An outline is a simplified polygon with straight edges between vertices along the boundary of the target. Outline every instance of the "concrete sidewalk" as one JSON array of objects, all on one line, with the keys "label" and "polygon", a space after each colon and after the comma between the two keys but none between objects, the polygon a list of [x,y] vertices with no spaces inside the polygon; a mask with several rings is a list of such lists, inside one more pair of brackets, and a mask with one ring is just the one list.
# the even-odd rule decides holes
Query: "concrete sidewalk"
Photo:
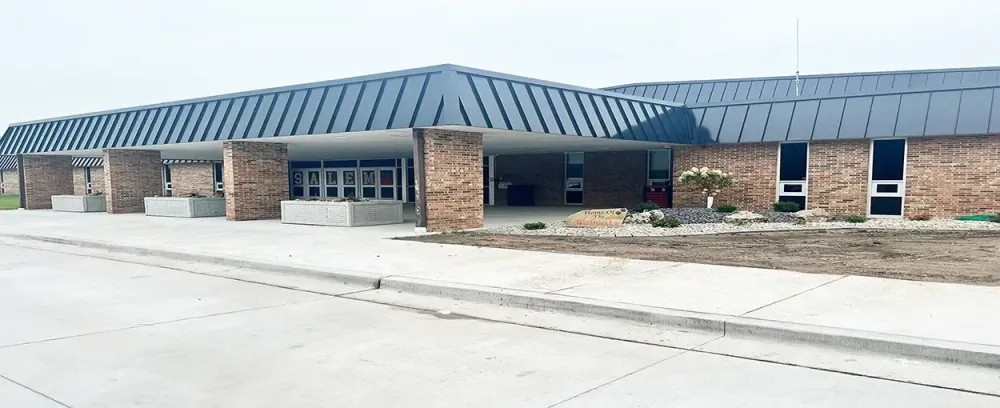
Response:
[{"label": "concrete sidewalk", "polygon": [[[421,243],[386,239],[413,233],[407,225],[347,229],[288,225],[276,221],[228,222],[222,219],[166,219],[137,215],[69,214],[46,211],[0,212],[0,234],[12,237],[56,238],[76,243],[85,242],[110,248],[125,247],[240,260],[372,279],[377,282],[406,286],[409,280],[436,287],[474,289],[493,297],[515,294],[533,299],[556,298],[583,305],[605,305],[678,314],[693,313],[732,323],[734,318],[754,319],[758,335],[763,330],[760,322],[825,328],[889,335],[960,343],[992,353],[1000,348],[1000,327],[990,324],[1000,307],[1000,288],[951,284],[914,282],[832,274],[809,274],[776,270],[649,261]],[[457,293],[437,290],[440,294]]]}]

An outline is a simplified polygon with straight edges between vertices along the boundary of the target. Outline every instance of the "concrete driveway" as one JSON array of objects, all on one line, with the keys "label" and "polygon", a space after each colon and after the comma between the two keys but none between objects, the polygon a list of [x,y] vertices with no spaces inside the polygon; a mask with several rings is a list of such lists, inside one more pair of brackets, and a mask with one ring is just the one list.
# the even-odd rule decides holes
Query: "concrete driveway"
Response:
[{"label": "concrete driveway", "polygon": [[1000,398],[663,347],[658,347],[409,309],[191,273],[186,263],[172,269],[0,245],[0,406],[24,408],[39,407],[413,407],[480,406],[510,407],[585,406],[754,406],[769,407],[830,406],[947,406],[984,407],[1000,405]]}]

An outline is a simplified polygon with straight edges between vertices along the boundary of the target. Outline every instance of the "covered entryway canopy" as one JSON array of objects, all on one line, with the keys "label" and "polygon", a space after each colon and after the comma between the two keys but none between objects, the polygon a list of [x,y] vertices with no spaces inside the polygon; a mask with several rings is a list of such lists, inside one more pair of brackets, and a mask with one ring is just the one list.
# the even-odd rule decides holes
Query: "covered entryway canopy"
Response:
[{"label": "covered entryway canopy", "polygon": [[[42,161],[42,156],[104,157],[109,203],[127,192],[154,190],[127,183],[151,183],[158,160],[225,160],[226,193],[237,213],[244,207],[249,215],[229,215],[232,220],[274,217],[270,202],[282,197],[280,174],[288,177],[288,162],[378,158],[413,158],[416,185],[421,186],[418,203],[427,219],[462,228],[482,226],[482,156],[657,149],[673,144],[694,142],[695,122],[689,111],[679,104],[454,66],[445,65],[334,81],[263,90],[11,125],[0,141],[0,153],[39,156],[36,168],[55,163],[62,167],[69,165],[59,160]],[[479,215],[467,217],[450,203],[462,202]],[[141,204],[116,206],[123,211],[141,210]],[[279,147],[256,146],[256,141]],[[45,180],[25,180],[28,185]],[[449,224],[451,217],[461,221]]]}]

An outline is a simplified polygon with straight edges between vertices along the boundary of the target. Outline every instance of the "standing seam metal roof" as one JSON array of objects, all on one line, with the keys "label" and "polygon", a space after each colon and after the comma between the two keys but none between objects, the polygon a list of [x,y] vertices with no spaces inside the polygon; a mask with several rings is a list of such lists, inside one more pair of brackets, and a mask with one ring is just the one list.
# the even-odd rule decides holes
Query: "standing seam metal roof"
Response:
[{"label": "standing seam metal roof", "polygon": [[450,125],[458,125],[555,134],[680,143],[686,142],[693,129],[693,123],[680,104],[549,82],[450,65],[443,65],[333,81],[277,88],[14,124],[0,137],[0,154],[32,153],[116,148],[210,141],[267,138],[279,136],[318,134]]},{"label": "standing seam metal roof", "polygon": [[914,91],[887,93],[857,94],[848,96],[796,98],[777,101],[742,103],[724,103],[690,108],[698,124],[697,137],[700,143],[740,143],[902,137],[1000,134],[1000,86],[978,86],[929,91]]},{"label": "standing seam metal roof", "polygon": [[[103,157],[72,157],[72,167],[98,167],[103,166]],[[0,155],[0,170],[6,170],[15,169],[17,166],[17,155]],[[177,164],[200,163],[214,163],[218,161],[206,160],[182,159],[163,159],[162,164]]]},{"label": "standing seam metal roof", "polygon": [[[974,86],[1000,86],[1000,67],[983,67],[977,68],[895,71],[839,74],[805,75],[800,77],[801,93],[798,97],[839,96],[860,93],[878,93],[901,92],[913,90],[946,89]],[[689,106],[746,101],[762,101],[795,97],[794,75],[770,77],[692,81],[641,83],[609,87],[603,89],[624,94],[679,102]]]},{"label": "standing seam metal roof", "polygon": [[17,156],[13,155],[0,155],[0,170],[8,170],[17,168]]}]

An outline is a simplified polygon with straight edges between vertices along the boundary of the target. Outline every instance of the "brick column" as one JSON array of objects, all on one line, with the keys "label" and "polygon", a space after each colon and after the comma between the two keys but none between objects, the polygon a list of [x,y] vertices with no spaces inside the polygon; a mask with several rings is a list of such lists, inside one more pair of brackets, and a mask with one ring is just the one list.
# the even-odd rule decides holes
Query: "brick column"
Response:
[{"label": "brick column", "polygon": [[287,144],[240,141],[230,141],[223,144],[224,166],[223,178],[226,201],[226,215],[228,220],[237,221],[281,218],[280,201],[289,199],[289,180]]},{"label": "brick column", "polygon": [[36,209],[51,209],[51,196],[56,195],[70,195],[74,194],[72,156],[38,155],[23,155],[20,169],[23,179],[23,186],[24,196],[22,200],[25,209],[31,210]]},{"label": "brick column", "polygon": [[483,179],[482,175],[483,137],[481,133],[475,133],[435,129],[414,129],[414,150],[416,179],[418,228],[425,228],[430,232],[478,228],[483,227]]},{"label": "brick column", "polygon": [[163,195],[162,163],[159,151],[141,150],[113,150],[104,150],[104,185],[107,203],[107,212],[111,214],[132,213],[139,213],[144,212],[144,198]]},{"label": "brick column", "polygon": [[868,179],[870,140],[856,140],[826,141],[810,142],[808,168],[809,186],[808,197],[810,209],[824,209],[836,215],[853,214],[866,214],[868,203]]}]

